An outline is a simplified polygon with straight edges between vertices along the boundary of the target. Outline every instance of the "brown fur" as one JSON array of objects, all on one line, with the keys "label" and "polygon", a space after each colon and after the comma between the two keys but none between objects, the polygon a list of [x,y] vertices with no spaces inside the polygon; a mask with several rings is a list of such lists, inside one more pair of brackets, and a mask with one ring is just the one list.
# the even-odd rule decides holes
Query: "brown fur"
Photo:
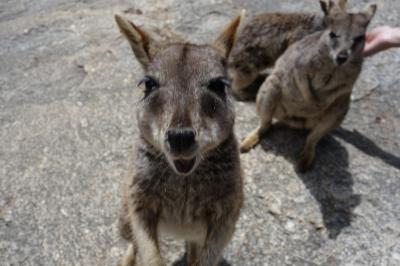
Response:
[{"label": "brown fur", "polygon": [[[226,59],[233,44],[240,17],[235,19],[212,45],[197,45],[186,43],[156,44],[147,33],[122,17],[116,16],[116,20],[122,32],[127,38],[137,58],[144,68],[146,77],[140,86],[144,87],[144,98],[138,106],[137,117],[140,134],[139,139],[135,146],[135,156],[131,162],[132,168],[123,189],[123,204],[120,222],[120,231],[122,236],[131,242],[124,258],[120,262],[120,266],[159,266],[164,265],[160,252],[158,239],[165,233],[186,240],[188,266],[215,266],[220,261],[224,247],[228,244],[233,234],[243,201],[242,179],[237,141],[233,133],[234,111],[230,98],[226,93]],[[176,144],[181,148],[190,134],[194,132],[195,140],[192,146],[184,150],[173,149]],[[174,142],[170,140],[171,131],[183,138]],[[179,160],[190,166],[190,170],[179,168]]]},{"label": "brown fur", "polygon": [[[273,67],[276,61],[286,50],[289,46],[310,34],[325,29],[327,24],[326,17],[319,14],[305,13],[272,13],[266,12],[253,17],[246,25],[240,33],[236,44],[231,54],[229,62],[229,73],[233,81],[232,86],[232,90],[236,97],[243,100],[253,99],[255,91],[250,89],[250,85],[258,78],[261,72],[268,68]],[[338,0],[335,4],[339,8],[344,10],[347,1],[343,0]],[[323,0],[321,6],[326,2]]]},{"label": "brown fur", "polygon": [[348,111],[352,89],[361,71],[363,60],[362,52],[364,45],[364,38],[367,27],[375,12],[376,6],[372,5],[366,11],[358,13],[348,13],[327,7],[329,22],[327,30],[309,35],[289,48],[277,62],[274,70],[262,86],[257,96],[257,111],[260,117],[260,124],[258,128],[248,135],[241,145],[241,152],[247,152],[258,143],[261,137],[269,128],[274,117],[292,127],[310,129],[302,155],[297,165],[298,171],[306,171],[311,167],[315,154],[315,147],[320,139],[341,123]]}]

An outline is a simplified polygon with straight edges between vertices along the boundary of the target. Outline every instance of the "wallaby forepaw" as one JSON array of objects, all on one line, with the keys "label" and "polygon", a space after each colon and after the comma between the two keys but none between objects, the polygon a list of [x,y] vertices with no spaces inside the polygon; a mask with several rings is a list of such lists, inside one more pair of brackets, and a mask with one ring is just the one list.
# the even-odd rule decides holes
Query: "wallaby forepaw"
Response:
[{"label": "wallaby forepaw", "polygon": [[126,240],[128,241],[132,241],[133,237],[132,238],[132,233],[131,226],[128,219],[126,217],[122,216],[121,216],[118,223],[118,229],[121,237]]},{"label": "wallaby forepaw", "polygon": [[136,250],[133,244],[129,244],[129,245],[124,255],[120,261],[118,262],[117,266],[135,266],[136,264]]}]

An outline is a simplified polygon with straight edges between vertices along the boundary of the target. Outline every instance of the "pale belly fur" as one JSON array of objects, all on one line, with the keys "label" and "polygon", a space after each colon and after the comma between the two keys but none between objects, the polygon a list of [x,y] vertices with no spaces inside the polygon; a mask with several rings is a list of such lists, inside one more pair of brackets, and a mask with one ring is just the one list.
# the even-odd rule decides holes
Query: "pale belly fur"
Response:
[{"label": "pale belly fur", "polygon": [[203,243],[205,239],[207,231],[205,224],[201,222],[183,223],[184,224],[164,220],[160,220],[158,227],[158,231],[161,236],[170,236],[174,238],[185,240],[190,242]]}]

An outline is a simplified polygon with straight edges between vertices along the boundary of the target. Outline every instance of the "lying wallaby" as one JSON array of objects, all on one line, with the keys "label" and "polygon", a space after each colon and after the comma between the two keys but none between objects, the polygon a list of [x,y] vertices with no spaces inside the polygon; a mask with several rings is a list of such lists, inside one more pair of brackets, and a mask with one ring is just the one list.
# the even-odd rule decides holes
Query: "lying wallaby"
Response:
[{"label": "lying wallaby", "polygon": [[277,62],[273,72],[262,85],[257,96],[257,111],[260,118],[260,126],[248,136],[241,145],[241,152],[248,151],[259,142],[261,136],[268,130],[271,125],[272,118],[276,118],[280,121],[292,127],[311,129],[306,142],[301,158],[298,162],[297,167],[299,171],[306,171],[311,167],[315,154],[315,148],[320,139],[341,123],[349,109],[351,92],[361,70],[363,62],[363,52],[366,29],[376,10],[376,5],[369,6],[364,12],[356,13],[347,13],[336,7],[332,2],[326,3],[322,2],[322,7],[328,18],[328,28],[324,31],[315,33],[308,36],[291,46]]},{"label": "lying wallaby", "polygon": [[236,31],[240,21],[240,16],[232,21],[216,41],[211,45],[196,45],[188,43],[178,43],[160,44],[147,33],[129,21],[117,15],[115,19],[123,35],[127,38],[136,57],[143,67],[145,75],[140,84],[144,89],[144,97],[138,105],[137,118],[140,136],[135,148],[136,154],[132,162],[133,166],[123,193],[123,209],[120,221],[120,231],[123,237],[130,241],[130,245],[120,265],[131,265],[156,266],[165,265],[161,258],[158,239],[160,235],[167,234],[186,240],[186,257],[188,265],[197,266],[216,266],[221,259],[223,250],[232,237],[243,201],[242,180],[238,145],[233,131],[234,119],[234,110],[230,97],[226,94],[229,83],[227,76],[227,58],[234,43]]},{"label": "lying wallaby", "polygon": [[[232,89],[236,97],[243,100],[248,100],[254,97],[256,93],[248,88],[255,81],[262,71],[273,66],[278,58],[282,55],[289,46],[295,42],[312,33],[325,29],[327,24],[327,17],[314,13],[262,13],[252,18],[246,25],[240,33],[236,44],[232,51],[229,62],[229,74],[232,79]],[[345,10],[347,1],[345,0],[337,0],[332,3]],[[324,4],[329,0],[323,0]]]}]

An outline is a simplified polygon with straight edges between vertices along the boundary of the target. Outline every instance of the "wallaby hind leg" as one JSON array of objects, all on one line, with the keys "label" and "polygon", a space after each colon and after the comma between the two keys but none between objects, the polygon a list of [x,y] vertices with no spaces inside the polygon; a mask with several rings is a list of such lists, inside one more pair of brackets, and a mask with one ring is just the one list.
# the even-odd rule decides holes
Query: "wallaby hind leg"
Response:
[{"label": "wallaby hind leg", "polygon": [[204,242],[201,246],[200,252],[199,252],[194,264],[191,264],[191,266],[217,266],[222,259],[222,254],[224,249],[228,244],[232,237],[235,229],[235,225],[237,220],[239,216],[239,209],[235,209],[237,210],[232,210],[231,214],[223,219],[211,219],[208,223],[208,231]]},{"label": "wallaby hind leg", "polygon": [[308,134],[305,145],[302,152],[301,156],[296,166],[296,170],[299,172],[304,172],[308,171],[311,167],[315,157],[315,153],[316,147],[321,138],[328,134],[342,122],[346,115],[349,107],[349,97],[345,96],[340,99],[341,103],[333,104],[332,108],[328,109],[323,117],[323,121],[319,121],[312,129],[310,133]]},{"label": "wallaby hind leg", "polygon": [[257,112],[260,119],[259,126],[249,134],[247,136],[241,144],[240,147],[240,152],[244,153],[249,151],[260,142],[261,137],[267,132],[271,125],[275,110],[280,99],[281,95],[281,91],[279,86],[277,82],[277,78],[271,75],[263,84],[257,96]]}]

